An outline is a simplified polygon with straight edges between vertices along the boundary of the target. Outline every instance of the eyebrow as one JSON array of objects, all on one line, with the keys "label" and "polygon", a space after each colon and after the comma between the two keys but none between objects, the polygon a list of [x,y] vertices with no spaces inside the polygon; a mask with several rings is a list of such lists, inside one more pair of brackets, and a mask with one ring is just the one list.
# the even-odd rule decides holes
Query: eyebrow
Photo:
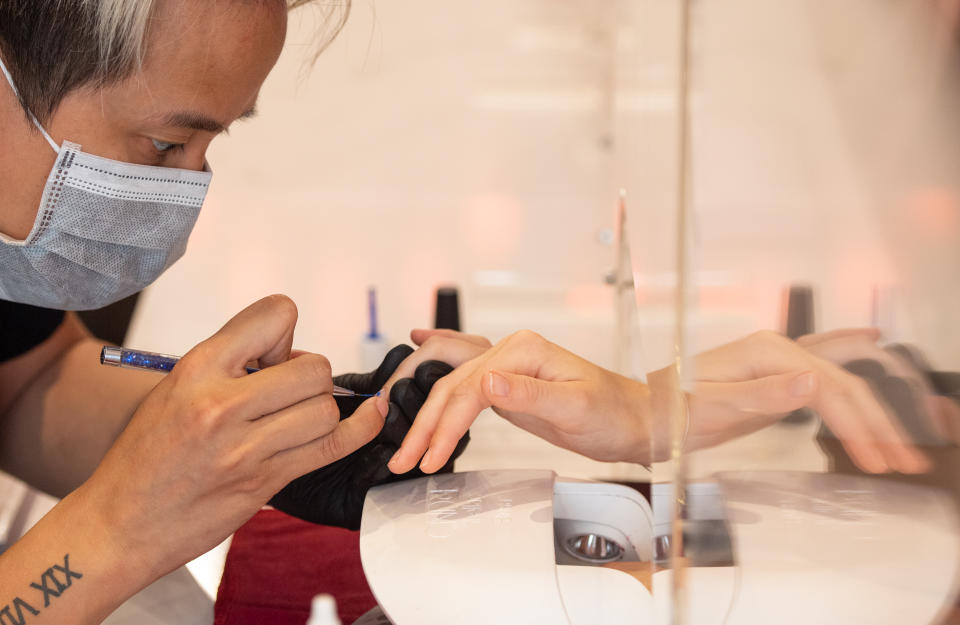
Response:
[{"label": "eyebrow", "polygon": [[[217,133],[228,132],[228,126],[202,113],[195,111],[176,111],[164,115],[159,119],[162,125]],[[243,113],[237,119],[241,120],[249,119],[258,115],[255,105]]]}]

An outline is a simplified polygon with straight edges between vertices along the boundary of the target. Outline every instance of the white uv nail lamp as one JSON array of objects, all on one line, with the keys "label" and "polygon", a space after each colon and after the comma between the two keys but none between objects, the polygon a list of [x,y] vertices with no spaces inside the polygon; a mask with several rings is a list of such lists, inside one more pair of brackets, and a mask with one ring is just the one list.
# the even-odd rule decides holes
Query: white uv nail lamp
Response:
[{"label": "white uv nail lamp", "polygon": [[[624,486],[561,479],[549,471],[484,471],[427,477],[370,489],[364,508],[360,544],[364,572],[382,610],[357,623],[383,625],[514,624],[615,625],[668,622],[670,570],[653,573],[653,596],[633,575],[596,565],[607,559],[642,562],[663,560],[669,534],[670,484],[653,484],[656,518],[641,494]],[[716,474],[713,481],[689,484],[687,498],[688,535],[684,537],[689,597],[687,621],[698,625],[849,625],[853,623],[890,625],[939,623],[956,609],[960,576],[960,531],[956,502],[943,491],[876,478],[801,472],[749,471]],[[585,536],[605,538],[591,543],[575,542]]]},{"label": "white uv nail lamp", "polygon": [[653,518],[649,504],[639,492],[621,485],[560,479],[551,471],[525,470],[496,470],[436,475],[373,488],[365,500],[360,537],[361,557],[367,580],[385,616],[396,625],[429,625],[509,623],[619,625],[643,621],[652,608],[650,594],[639,580],[628,573],[596,565],[609,560],[651,562]]}]

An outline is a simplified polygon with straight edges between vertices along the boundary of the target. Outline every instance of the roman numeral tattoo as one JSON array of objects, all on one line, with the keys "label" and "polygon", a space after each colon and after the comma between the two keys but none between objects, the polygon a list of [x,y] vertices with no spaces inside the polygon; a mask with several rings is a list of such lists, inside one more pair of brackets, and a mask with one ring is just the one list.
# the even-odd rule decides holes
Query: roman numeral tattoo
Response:
[{"label": "roman numeral tattoo", "polygon": [[[40,583],[31,583],[30,587],[42,593],[43,608],[49,607],[51,598],[57,598],[68,588],[72,586],[73,580],[80,579],[84,576],[79,572],[70,568],[69,561],[69,554],[65,554],[63,565],[54,565],[41,574]],[[16,597],[13,602],[0,609],[0,625],[27,625],[27,614],[34,616],[39,615],[40,611],[22,598]]]},{"label": "roman numeral tattoo", "polygon": [[5,625],[25,625],[26,621],[24,610],[35,616],[40,612],[23,600],[18,597],[13,600],[13,609],[16,610],[16,616],[13,615],[10,605],[5,606],[0,612],[0,624]]}]

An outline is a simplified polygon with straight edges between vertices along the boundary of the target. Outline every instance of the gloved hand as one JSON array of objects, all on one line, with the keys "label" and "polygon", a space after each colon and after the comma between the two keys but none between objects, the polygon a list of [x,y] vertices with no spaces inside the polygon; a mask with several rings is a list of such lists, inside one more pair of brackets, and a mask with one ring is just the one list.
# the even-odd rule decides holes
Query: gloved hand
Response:
[{"label": "gloved hand", "polygon": [[[387,467],[387,463],[397,450],[436,381],[452,371],[452,367],[439,361],[426,361],[418,366],[413,378],[404,378],[394,383],[389,396],[389,409],[383,428],[376,438],[349,456],[305,475],[291,482],[270,500],[270,505],[288,514],[314,523],[358,529],[366,491],[375,485],[423,476],[419,468],[396,476]],[[332,378],[336,385],[365,394],[379,392],[400,363],[414,351],[408,345],[392,348],[376,371],[364,374],[346,374]],[[366,398],[336,397],[342,419],[349,416]],[[456,451],[440,472],[453,472],[453,461],[463,452],[469,440],[468,431],[457,445]]]}]

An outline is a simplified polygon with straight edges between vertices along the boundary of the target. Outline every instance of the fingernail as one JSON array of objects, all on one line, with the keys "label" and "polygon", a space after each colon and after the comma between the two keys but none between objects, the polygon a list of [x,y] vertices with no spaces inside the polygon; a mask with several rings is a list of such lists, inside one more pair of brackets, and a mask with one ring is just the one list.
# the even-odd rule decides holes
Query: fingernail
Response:
[{"label": "fingernail", "polygon": [[503,397],[506,397],[510,391],[510,386],[508,380],[499,373],[491,371],[489,375],[489,389],[492,395]]},{"label": "fingernail", "polygon": [[797,376],[790,384],[789,391],[792,397],[802,397],[809,396],[813,392],[815,381],[815,376],[811,371]]},{"label": "fingernail", "polygon": [[875,458],[866,468],[867,472],[871,473],[878,474],[886,473],[890,471],[890,467],[887,462],[880,458]]},{"label": "fingernail", "polygon": [[395,465],[399,459],[400,455],[400,450],[398,450],[391,458],[387,463],[389,467],[391,467]]},{"label": "fingernail", "polygon": [[428,472],[426,467],[430,466],[432,460],[433,452],[432,450],[428,450],[421,461],[419,467],[421,471]]},{"label": "fingernail", "polygon": [[925,456],[918,454],[914,454],[912,458],[907,463],[900,463],[904,466],[899,470],[903,473],[914,474],[920,474],[929,472],[931,470],[932,466],[930,462]]},{"label": "fingernail", "polygon": [[382,417],[386,418],[389,408],[388,402],[385,396],[381,393],[380,395],[376,397],[375,402],[378,411]]}]

